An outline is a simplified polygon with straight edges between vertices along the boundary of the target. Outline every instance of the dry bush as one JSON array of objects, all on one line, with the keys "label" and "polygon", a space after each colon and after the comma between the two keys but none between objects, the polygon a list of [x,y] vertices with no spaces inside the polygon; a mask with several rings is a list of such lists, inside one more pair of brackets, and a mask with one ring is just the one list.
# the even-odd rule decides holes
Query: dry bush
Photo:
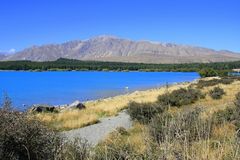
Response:
[{"label": "dry bush", "polygon": [[142,103],[130,102],[128,105],[128,112],[132,120],[136,120],[142,123],[149,123],[152,117],[154,117],[156,114],[164,112],[164,111],[166,108],[166,106],[156,103]]},{"label": "dry bush", "polygon": [[216,79],[206,80],[199,80],[197,84],[197,88],[201,88],[213,86],[220,84],[226,84],[224,85],[230,84],[234,82],[234,79],[232,78],[224,78],[218,79],[214,78]]},{"label": "dry bush", "polygon": [[236,119],[235,123],[237,127],[238,131],[238,135],[240,138],[240,130],[239,132],[240,126],[240,92],[238,93],[237,93],[235,97],[236,97],[235,104],[236,108],[235,119]]},{"label": "dry bush", "polygon": [[9,98],[5,97],[2,107],[0,107],[0,159],[3,160],[51,160],[60,160],[64,159],[68,160],[84,160],[89,158],[90,149],[88,144],[84,141],[78,139],[71,142],[66,141],[57,133],[53,131],[45,126],[39,121],[30,117],[25,113],[17,111],[12,110],[11,102]]},{"label": "dry bush", "polygon": [[120,134],[116,133],[112,133],[111,138],[110,140],[110,138],[101,143],[97,146],[95,148],[94,153],[95,151],[93,158],[99,160],[104,160],[108,159],[115,160],[127,160],[136,159],[138,155],[136,153],[134,150],[134,146],[129,143],[123,140]]},{"label": "dry bush", "polygon": [[238,93],[237,93],[235,97],[236,97],[235,104],[238,110],[239,109],[240,111],[240,92]]},{"label": "dry bush", "polygon": [[200,99],[205,97],[201,92],[201,91],[196,89],[190,88],[187,89],[181,88],[180,89],[172,91],[171,93],[167,93],[158,97],[158,99],[157,103],[161,104],[162,105],[171,106],[175,106],[179,107],[185,105],[191,104],[195,102]]},{"label": "dry bush", "polygon": [[146,138],[149,137],[145,134],[147,128],[142,124],[138,123],[135,123],[131,129],[127,130],[120,128],[116,129],[116,131],[112,132],[105,140],[101,142],[95,147],[93,156],[92,158],[97,160],[101,159],[106,160],[106,159],[121,160],[130,159],[128,160],[137,159],[146,159],[146,149],[147,149],[145,144],[147,140]]},{"label": "dry bush", "polygon": [[210,90],[209,94],[212,99],[221,99],[222,97],[225,93],[223,89],[219,87],[215,87],[211,90]]},{"label": "dry bush", "polygon": [[216,112],[212,115],[214,120],[214,123],[217,124],[222,124],[226,122],[230,122],[234,121],[236,116],[235,115],[236,109],[231,107],[227,108],[225,110],[221,110]]},{"label": "dry bush", "polygon": [[235,107],[229,107],[224,110],[220,110],[216,112],[213,114],[214,122],[217,124],[221,124],[225,122],[229,122],[234,123],[237,127],[238,130],[240,127],[240,92],[238,93],[237,93],[235,97],[236,97],[235,102]]},{"label": "dry bush", "polygon": [[30,119],[24,114],[19,112],[13,111],[9,111],[1,110],[0,115],[1,119],[0,120],[0,159],[51,159],[55,158],[56,148],[58,148],[57,141],[58,137],[55,133],[44,126],[38,121]]},{"label": "dry bush", "polygon": [[206,139],[211,135],[212,125],[211,121],[207,121],[203,120],[199,117],[200,112],[199,108],[195,110],[173,116],[166,113],[165,114],[161,114],[153,118],[151,124],[150,122],[149,129],[150,133],[155,140],[155,141],[159,143],[163,143],[166,141],[171,142],[177,140],[183,141],[186,140],[190,143],[191,142],[196,141],[202,139]]},{"label": "dry bush", "polygon": [[63,160],[85,160],[90,159],[90,156],[91,148],[87,141],[82,139],[78,139],[78,138],[71,141],[65,141],[61,143],[61,150],[59,150],[58,155],[57,154],[56,159]]}]

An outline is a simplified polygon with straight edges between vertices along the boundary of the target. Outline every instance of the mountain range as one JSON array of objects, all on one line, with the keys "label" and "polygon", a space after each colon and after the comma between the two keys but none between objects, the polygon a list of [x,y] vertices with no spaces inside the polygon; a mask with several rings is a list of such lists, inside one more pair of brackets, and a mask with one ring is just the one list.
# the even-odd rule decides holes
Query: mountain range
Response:
[{"label": "mountain range", "polygon": [[4,52],[0,52],[0,60],[1,60],[7,57],[5,53]]},{"label": "mountain range", "polygon": [[25,49],[14,54],[8,55],[0,54],[0,60],[5,61],[20,60],[43,61],[53,61],[62,58],[85,60],[104,61],[127,62],[155,63],[190,63],[197,62],[201,63],[214,62],[220,62],[233,61],[240,60],[240,54],[225,50],[218,51],[211,49],[186,45],[179,45],[171,43],[165,43],[146,41],[134,41],[120,38],[112,36],[96,36],[98,37],[91,38],[87,40],[82,40],[70,41],[65,43],[59,44],[51,44],[39,46],[34,46]]}]

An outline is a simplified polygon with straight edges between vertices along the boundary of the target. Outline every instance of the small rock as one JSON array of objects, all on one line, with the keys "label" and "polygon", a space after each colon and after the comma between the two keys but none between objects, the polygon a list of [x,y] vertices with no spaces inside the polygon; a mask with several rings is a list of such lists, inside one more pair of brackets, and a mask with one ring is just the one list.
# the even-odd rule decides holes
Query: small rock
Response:
[{"label": "small rock", "polygon": [[85,109],[86,108],[84,104],[83,104],[79,101],[77,101],[79,100],[75,101],[71,104],[66,107],[68,109],[76,109],[74,108],[79,109]]},{"label": "small rock", "polygon": [[30,111],[35,112],[54,112],[55,108],[55,107],[47,105],[33,105],[33,107],[31,107]]}]

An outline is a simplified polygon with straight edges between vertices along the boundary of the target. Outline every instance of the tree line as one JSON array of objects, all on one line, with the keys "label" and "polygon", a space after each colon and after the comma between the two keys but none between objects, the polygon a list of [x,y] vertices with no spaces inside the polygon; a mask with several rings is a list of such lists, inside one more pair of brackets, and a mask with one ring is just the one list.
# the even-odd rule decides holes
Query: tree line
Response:
[{"label": "tree line", "polygon": [[63,70],[87,70],[108,71],[106,70],[113,71],[170,71],[193,72],[199,72],[204,78],[204,74],[209,75],[217,74],[218,75],[225,75],[231,70],[236,68],[240,68],[240,61],[230,62],[226,62],[204,63],[195,63],[173,64],[157,64],[135,63],[113,62],[86,61],[77,60],[61,58],[55,61],[38,62],[28,61],[4,61],[0,62],[0,70],[31,70],[40,71]]}]

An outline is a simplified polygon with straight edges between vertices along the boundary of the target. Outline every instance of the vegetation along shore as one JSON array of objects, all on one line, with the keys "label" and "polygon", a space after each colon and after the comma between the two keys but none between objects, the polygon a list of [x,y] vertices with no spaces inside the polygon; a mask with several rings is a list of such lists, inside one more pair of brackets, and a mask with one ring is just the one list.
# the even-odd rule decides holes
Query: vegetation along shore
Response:
[{"label": "vegetation along shore", "polygon": [[113,62],[85,61],[68,59],[60,58],[59,60],[53,61],[38,62],[30,61],[0,61],[0,70],[13,70],[36,71],[70,71],[74,70],[85,71],[91,70],[102,71],[158,71],[156,72],[165,71],[169,71],[192,72],[199,72],[201,76],[205,77],[208,76],[227,76],[230,71],[231,73],[233,69],[240,68],[240,64],[239,61],[227,62],[203,63],[195,63],[173,64],[157,64],[135,63]]}]

